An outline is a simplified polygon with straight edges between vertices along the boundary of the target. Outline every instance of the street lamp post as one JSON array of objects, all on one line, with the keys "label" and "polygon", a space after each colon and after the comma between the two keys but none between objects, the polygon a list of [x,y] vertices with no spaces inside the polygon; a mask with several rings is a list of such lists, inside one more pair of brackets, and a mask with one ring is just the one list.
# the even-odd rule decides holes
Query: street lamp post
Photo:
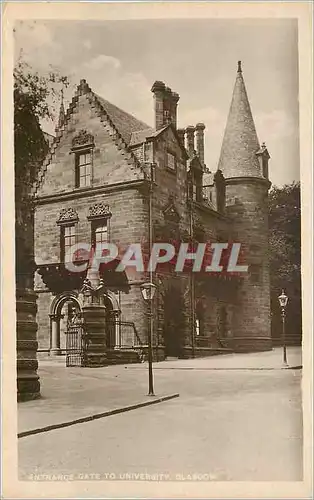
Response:
[{"label": "street lamp post", "polygon": [[149,318],[148,325],[149,323],[148,334],[148,358],[149,380],[149,389],[148,396],[154,396],[153,379],[153,372],[152,363],[153,359],[152,350],[152,301],[155,295],[156,287],[152,282],[148,282],[141,285],[141,290],[143,298],[149,307]]},{"label": "street lamp post", "polygon": [[288,300],[288,296],[286,295],[285,294],[283,289],[281,294],[278,298],[281,309],[282,325],[282,334],[283,354],[283,362],[286,366],[287,364],[287,352],[286,344],[285,323],[285,318],[286,308]]}]

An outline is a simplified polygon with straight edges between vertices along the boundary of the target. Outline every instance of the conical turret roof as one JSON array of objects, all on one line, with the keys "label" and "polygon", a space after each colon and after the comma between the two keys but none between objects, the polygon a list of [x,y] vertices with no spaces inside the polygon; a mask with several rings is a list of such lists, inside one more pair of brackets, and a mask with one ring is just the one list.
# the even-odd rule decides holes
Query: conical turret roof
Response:
[{"label": "conical turret roof", "polygon": [[239,60],[237,74],[230,108],[227,123],[225,130],[219,162],[218,167],[223,173],[226,179],[237,177],[262,177],[260,164],[256,154],[260,148],[248,98],[242,73],[241,63]]}]

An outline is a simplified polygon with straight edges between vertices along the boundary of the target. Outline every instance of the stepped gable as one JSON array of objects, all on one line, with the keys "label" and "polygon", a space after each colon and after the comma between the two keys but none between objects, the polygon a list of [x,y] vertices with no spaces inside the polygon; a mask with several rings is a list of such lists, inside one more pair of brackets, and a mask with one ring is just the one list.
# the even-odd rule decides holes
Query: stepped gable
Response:
[{"label": "stepped gable", "polygon": [[113,128],[114,133],[113,138],[119,147],[124,147],[127,151],[130,162],[130,168],[139,168],[145,175],[137,158],[129,148],[131,142],[132,134],[139,132],[146,137],[155,131],[148,126],[148,125],[99,96],[92,91],[85,80],[81,80],[65,114],[63,109],[61,110],[62,114],[62,121],[59,119],[56,136],[52,142],[49,150],[39,172],[37,180],[33,187],[33,194],[35,195],[42,183],[48,166],[51,163],[53,156],[66,129],[70,118],[78,102],[79,96],[86,94],[88,97],[91,105],[94,105],[102,121],[108,121]]}]

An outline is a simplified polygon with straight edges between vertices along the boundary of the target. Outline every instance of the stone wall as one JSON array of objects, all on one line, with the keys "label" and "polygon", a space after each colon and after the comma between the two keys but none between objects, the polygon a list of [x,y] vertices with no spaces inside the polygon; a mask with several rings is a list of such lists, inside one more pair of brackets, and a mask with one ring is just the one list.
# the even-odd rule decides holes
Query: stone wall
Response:
[{"label": "stone wall", "polygon": [[234,240],[243,243],[245,251],[245,260],[249,266],[249,272],[244,275],[238,291],[236,312],[233,319],[234,345],[235,350],[266,350],[271,348],[270,327],[270,295],[269,272],[268,225],[268,218],[267,195],[269,185],[268,181],[261,179],[249,179],[238,181],[229,179],[227,183],[227,212],[234,222],[232,228]]}]

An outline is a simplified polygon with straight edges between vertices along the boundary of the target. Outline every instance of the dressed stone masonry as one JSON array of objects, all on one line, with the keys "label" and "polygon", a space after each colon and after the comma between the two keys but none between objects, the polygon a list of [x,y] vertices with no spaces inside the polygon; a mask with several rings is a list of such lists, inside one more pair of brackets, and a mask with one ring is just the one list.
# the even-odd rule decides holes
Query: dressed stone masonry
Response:
[{"label": "dressed stone masonry", "polygon": [[[217,170],[209,173],[204,156],[204,123],[177,128],[177,109],[180,96],[159,80],[152,87],[155,110],[155,124],[151,127],[94,93],[85,80],[81,81],[67,111],[62,108],[54,142],[42,166],[36,186],[35,239],[35,257],[38,268],[36,278],[38,298],[38,339],[40,348],[49,348],[66,353],[65,334],[73,308],[83,313],[94,329],[100,352],[90,352],[89,366],[98,366],[115,362],[138,361],[147,348],[148,316],[139,286],[149,277],[131,267],[122,272],[115,272],[118,258],[112,267],[95,278],[95,288],[100,290],[96,299],[89,303],[87,281],[90,269],[75,278],[63,278],[60,223],[70,224],[77,241],[89,244],[95,240],[95,234],[123,249],[132,243],[140,243],[148,252],[150,245],[149,236],[152,232],[153,241],[175,242],[240,242],[244,248],[245,260],[250,270],[244,277],[222,274],[175,273],[173,268],[158,269],[152,278],[157,288],[153,305],[153,341],[155,358],[200,356],[228,350],[247,351],[271,349],[267,200],[270,183],[268,176],[269,155],[265,144],[259,144],[245,86],[240,62]],[[53,337],[51,314],[61,334]],[[58,345],[52,345],[52,337]]]}]

